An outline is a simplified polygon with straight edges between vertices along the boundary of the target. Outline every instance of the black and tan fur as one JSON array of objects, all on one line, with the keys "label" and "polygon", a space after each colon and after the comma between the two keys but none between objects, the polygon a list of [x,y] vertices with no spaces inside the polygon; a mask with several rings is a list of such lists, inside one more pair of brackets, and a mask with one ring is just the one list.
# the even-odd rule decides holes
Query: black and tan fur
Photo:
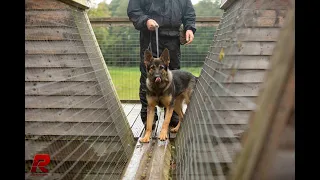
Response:
[{"label": "black and tan fur", "polygon": [[183,119],[183,109],[182,111],[183,102],[189,104],[191,94],[192,94],[197,78],[189,72],[180,70],[169,70],[170,57],[168,49],[165,49],[159,58],[154,58],[149,50],[146,50],[144,56],[144,61],[147,71],[147,95],[146,95],[148,104],[147,111],[147,122],[145,136],[139,141],[145,143],[149,142],[152,131],[152,126],[154,118],[155,111],[155,107],[157,106],[166,108],[166,112],[165,117],[160,134],[159,139],[163,141],[168,138],[168,132],[170,120],[174,110],[178,114],[179,118],[179,122],[176,127],[172,128],[170,132],[178,132],[181,123]]}]

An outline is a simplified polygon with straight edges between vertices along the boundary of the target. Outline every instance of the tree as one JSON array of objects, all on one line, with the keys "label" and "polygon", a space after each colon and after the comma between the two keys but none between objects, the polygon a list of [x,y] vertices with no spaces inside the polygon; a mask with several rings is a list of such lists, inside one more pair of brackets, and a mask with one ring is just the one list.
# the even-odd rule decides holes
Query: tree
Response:
[{"label": "tree", "polygon": [[98,8],[92,8],[88,11],[88,15],[90,18],[99,17],[109,17],[111,16],[111,12],[110,11],[107,3],[105,2],[100,2],[97,7]]},{"label": "tree", "polygon": [[221,16],[223,12],[224,11],[219,8],[220,6],[220,2],[217,0],[202,0],[195,4],[194,6],[196,13],[197,17],[202,16]]}]

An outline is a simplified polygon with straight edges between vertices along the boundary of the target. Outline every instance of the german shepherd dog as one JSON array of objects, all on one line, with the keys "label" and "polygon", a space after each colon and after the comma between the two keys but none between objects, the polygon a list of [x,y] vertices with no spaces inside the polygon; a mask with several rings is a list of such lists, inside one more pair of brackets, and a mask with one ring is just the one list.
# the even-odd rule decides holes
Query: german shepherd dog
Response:
[{"label": "german shepherd dog", "polygon": [[169,70],[169,66],[170,60],[169,51],[166,47],[160,57],[161,58],[154,58],[149,50],[144,51],[144,63],[146,67],[147,71],[147,77],[146,81],[147,91],[146,96],[148,104],[147,111],[147,122],[146,131],[144,137],[140,139],[140,142],[145,143],[149,142],[152,131],[152,125],[154,120],[155,108],[157,106],[166,108],[165,118],[162,127],[159,138],[162,142],[168,138],[168,131],[170,120],[172,116],[173,110],[177,113],[179,117],[179,121],[176,127],[172,128],[171,131],[175,133],[178,132],[181,123],[183,119],[183,109],[182,111],[183,102],[189,104],[191,95],[197,79],[194,75],[189,72],[180,70]]}]

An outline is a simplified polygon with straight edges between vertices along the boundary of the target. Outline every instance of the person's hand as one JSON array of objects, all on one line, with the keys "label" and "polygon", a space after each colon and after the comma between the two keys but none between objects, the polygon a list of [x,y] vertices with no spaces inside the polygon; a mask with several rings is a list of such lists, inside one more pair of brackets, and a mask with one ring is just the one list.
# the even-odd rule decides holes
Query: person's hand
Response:
[{"label": "person's hand", "polygon": [[155,30],[155,27],[159,27],[159,26],[155,20],[151,19],[148,20],[146,25],[147,25],[148,30],[153,31]]},{"label": "person's hand", "polygon": [[186,33],[186,40],[188,42],[184,45],[186,45],[190,44],[193,40],[194,39],[194,35],[192,30],[187,30]]}]

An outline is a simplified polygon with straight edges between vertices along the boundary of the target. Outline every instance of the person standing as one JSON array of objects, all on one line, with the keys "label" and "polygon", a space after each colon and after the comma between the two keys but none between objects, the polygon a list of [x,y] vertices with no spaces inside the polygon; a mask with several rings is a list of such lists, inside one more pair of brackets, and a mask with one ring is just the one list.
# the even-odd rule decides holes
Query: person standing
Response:
[{"label": "person standing", "polygon": [[[147,75],[146,68],[144,64],[144,53],[147,48],[152,51],[154,57],[157,57],[156,37],[155,28],[158,27],[158,39],[159,55],[166,47],[169,51],[170,55],[170,60],[169,69],[171,70],[180,69],[180,57],[181,59],[180,45],[184,44],[181,39],[185,39],[187,45],[193,41],[196,30],[195,24],[196,16],[194,8],[190,0],[129,0],[127,11],[127,14],[135,29],[140,31],[140,73],[141,71],[140,80],[139,96],[142,107],[140,113],[142,122],[146,125],[147,113],[146,86],[146,79]],[[174,112],[171,119],[170,126],[176,126],[179,121],[178,115]],[[159,119],[156,113],[154,123]],[[183,30],[181,36],[180,28],[183,24]],[[180,37],[185,35],[185,37]]]}]

